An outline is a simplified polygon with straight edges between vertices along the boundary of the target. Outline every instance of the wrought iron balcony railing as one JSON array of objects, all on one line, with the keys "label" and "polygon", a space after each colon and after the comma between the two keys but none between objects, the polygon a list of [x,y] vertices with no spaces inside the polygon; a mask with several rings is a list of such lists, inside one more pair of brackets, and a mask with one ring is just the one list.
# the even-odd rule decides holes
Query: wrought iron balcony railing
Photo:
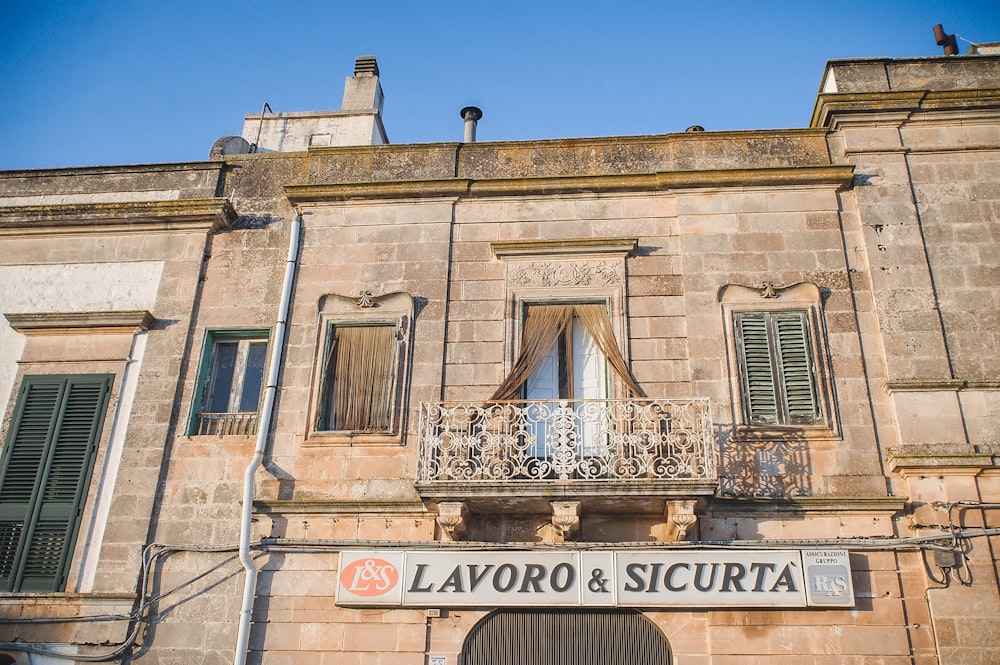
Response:
[{"label": "wrought iron balcony railing", "polygon": [[420,415],[418,485],[439,487],[451,483],[536,485],[561,482],[579,485],[595,481],[636,481],[676,481],[680,483],[714,483],[717,479],[716,462],[708,400],[610,399],[602,400],[580,400],[422,403]]},{"label": "wrought iron balcony railing", "polygon": [[195,435],[240,435],[251,436],[257,434],[257,412],[219,413],[203,412],[198,414]]}]

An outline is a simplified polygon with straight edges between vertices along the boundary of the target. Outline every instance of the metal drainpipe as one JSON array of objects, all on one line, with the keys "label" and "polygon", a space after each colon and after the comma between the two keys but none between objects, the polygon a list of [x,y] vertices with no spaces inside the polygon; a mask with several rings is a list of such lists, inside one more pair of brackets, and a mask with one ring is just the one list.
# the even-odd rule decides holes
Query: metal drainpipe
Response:
[{"label": "metal drainpipe", "polygon": [[298,258],[301,217],[297,213],[293,219],[289,243],[289,248],[278,317],[275,327],[275,338],[273,343],[268,377],[258,430],[254,455],[244,473],[244,482],[239,547],[239,556],[246,573],[243,599],[240,614],[234,665],[246,665],[250,625],[252,617],[257,577],[257,570],[250,552],[250,538],[254,489],[254,476],[263,459],[273,411],[292,289]]}]

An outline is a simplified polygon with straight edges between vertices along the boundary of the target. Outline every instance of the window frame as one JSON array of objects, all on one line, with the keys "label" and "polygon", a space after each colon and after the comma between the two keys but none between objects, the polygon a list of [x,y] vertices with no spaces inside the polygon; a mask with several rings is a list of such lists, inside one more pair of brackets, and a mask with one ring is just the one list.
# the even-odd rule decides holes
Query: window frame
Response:
[{"label": "window frame", "polygon": [[[0,458],[0,485],[6,485],[14,464],[25,473],[34,464],[34,479],[31,491],[24,501],[5,501],[0,493],[0,520],[9,521],[17,519],[18,504],[24,503],[21,531],[9,557],[9,573],[0,584],[1,592],[58,592],[65,589],[79,532],[109,408],[114,380],[114,374],[27,374],[22,376]],[[31,580],[29,567],[39,568],[40,561],[31,562],[29,549],[34,543],[29,542],[44,521],[52,522],[61,516],[67,523],[61,534],[47,538],[48,543],[59,543],[58,560],[49,576],[38,574]],[[33,388],[57,386],[57,394],[48,415],[36,411],[36,417],[48,418],[42,448],[37,447],[38,422],[34,425],[35,443],[30,442],[32,424],[23,427],[28,409],[39,409],[38,403],[31,403]],[[74,387],[95,387],[99,390],[85,414],[71,412],[81,406],[72,404]],[[8,560],[0,554],[0,574],[6,572]],[[17,447],[19,454],[27,453],[28,459],[12,462]],[[71,500],[66,501],[68,482],[75,482]],[[82,425],[89,422],[85,441],[79,437]],[[42,556],[41,566],[53,564],[44,560],[52,551],[51,547]],[[70,475],[66,475],[65,466],[75,464]],[[64,471],[53,470],[58,463]],[[37,463],[29,457],[37,453]]]},{"label": "window frame", "polygon": [[[824,412],[819,397],[816,364],[812,348],[810,319],[808,309],[782,309],[778,310],[745,310],[733,312],[734,340],[741,384],[740,399],[745,423],[754,426],[812,426],[825,424]],[[789,369],[795,361],[788,357],[793,350],[787,345],[798,341],[803,348],[798,351],[802,358],[796,371],[807,374],[809,396],[811,403],[811,414],[807,417],[795,415]],[[763,349],[752,354],[749,350],[751,332],[746,324],[751,321],[760,321],[762,325]],[[800,335],[786,344],[781,325],[782,320],[798,319]],[[755,405],[755,395],[766,391],[770,398],[774,421],[767,419],[771,414]],[[753,375],[763,372],[762,364],[768,365],[768,386],[760,387],[761,378]]]},{"label": "window frame", "polygon": [[[268,369],[271,331],[269,328],[206,329],[192,400],[191,412],[188,424],[188,436],[223,436],[227,435],[248,436],[256,433],[257,421],[253,423],[253,431],[230,433],[225,431],[200,433],[199,421],[202,413],[218,413],[205,410],[210,398],[209,391],[216,377],[215,372],[216,347],[220,344],[238,342],[237,359],[234,369],[234,379],[230,389],[229,407],[238,406],[246,376],[246,362],[249,355],[249,347],[255,343],[263,341],[265,345],[262,379],[257,401],[257,408],[253,411],[225,411],[226,414],[259,414]],[[241,350],[245,344],[247,350]]]},{"label": "window frame", "polygon": [[[574,393],[577,368],[575,364],[576,355],[574,341],[576,327],[586,328],[578,316],[574,314],[570,323],[559,335],[555,343],[558,379],[559,400],[576,400],[583,399]],[[524,299],[519,302],[520,318],[517,330],[520,336],[517,342],[515,351],[519,354],[523,340],[524,326],[529,308],[556,305],[597,304],[603,306],[610,321],[611,311],[609,299],[604,298],[577,299],[548,299],[544,300]],[[604,389],[604,394],[600,399],[612,399],[617,390],[615,385],[620,381],[612,370],[608,358],[598,346],[603,362],[601,379]],[[527,400],[529,376],[521,386],[519,393],[522,400]],[[620,347],[620,342],[616,337],[615,341]],[[541,368],[536,368],[532,376]]]},{"label": "window frame", "polygon": [[[306,416],[304,446],[345,445],[403,445],[406,432],[412,346],[411,341],[414,323],[414,297],[406,292],[393,292],[377,296],[365,290],[358,297],[332,293],[321,296],[318,303],[318,319],[312,383]],[[390,392],[390,427],[387,431],[371,432],[352,430],[331,430],[321,429],[326,391],[327,362],[336,327],[379,326],[395,327],[395,340],[393,366],[395,370]]]},{"label": "window frame", "polygon": [[[615,343],[625,367],[631,371],[630,342],[628,331],[624,279],[619,283],[604,287],[582,286],[562,286],[554,288],[539,288],[531,286],[507,286],[507,310],[505,319],[506,331],[504,338],[504,361],[500,380],[504,381],[513,369],[519,355],[524,334],[524,325],[528,307],[542,305],[579,304],[601,304],[605,306]],[[626,399],[630,397],[628,388],[611,367],[611,362],[604,353],[607,377],[607,399]],[[509,273],[516,273],[521,266],[513,260],[508,267]],[[622,261],[622,274],[624,274],[624,261]],[[564,262],[569,266],[574,262]],[[520,395],[524,394],[523,386]]]},{"label": "window frame", "polygon": [[[818,285],[808,282],[801,282],[784,287],[775,287],[769,283],[756,288],[735,284],[727,284],[719,289],[718,298],[722,310],[727,362],[729,368],[733,422],[738,429],[745,428],[755,431],[770,430],[795,430],[807,438],[835,438],[841,436],[825,327],[823,305],[823,292]],[[788,422],[787,418],[778,417],[777,422],[766,422],[753,416],[748,401],[748,386],[743,367],[740,334],[737,317],[758,314],[770,319],[787,312],[797,312],[805,326],[804,339],[811,377],[814,405],[817,416],[810,422]],[[768,348],[773,349],[775,342],[769,333]],[[779,414],[786,412],[787,407],[778,405]],[[773,353],[768,359],[773,363]],[[773,374],[777,385],[778,376]]]},{"label": "window frame", "polygon": [[[400,349],[399,320],[366,320],[364,321],[327,321],[324,327],[322,362],[320,369],[320,392],[314,420],[314,432],[328,434],[382,436],[390,436],[395,434],[398,416],[397,409],[400,371],[399,362]],[[391,358],[387,364],[392,369],[392,376],[386,388],[389,406],[388,427],[380,430],[356,429],[339,429],[323,427],[333,416],[329,413],[333,397],[329,383],[335,379],[329,366],[334,346],[334,341],[338,329],[355,328],[372,328],[374,327],[388,328],[392,330],[392,342]]]}]

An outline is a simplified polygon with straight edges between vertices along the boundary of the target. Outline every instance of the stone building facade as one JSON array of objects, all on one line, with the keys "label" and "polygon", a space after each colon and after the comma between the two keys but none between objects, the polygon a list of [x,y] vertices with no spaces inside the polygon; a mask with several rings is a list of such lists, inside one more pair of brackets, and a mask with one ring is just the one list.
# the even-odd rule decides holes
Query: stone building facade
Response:
[{"label": "stone building facade", "polygon": [[219,139],[206,162],[0,172],[0,403],[5,404],[0,475],[0,662],[251,663],[469,665],[484,663],[848,663],[983,664],[1000,661],[1000,352],[1000,54],[943,58],[845,60],[828,63],[809,128],[515,142],[390,144],[381,120],[382,94],[375,58],[359,58],[340,111],[248,115],[243,136]]}]

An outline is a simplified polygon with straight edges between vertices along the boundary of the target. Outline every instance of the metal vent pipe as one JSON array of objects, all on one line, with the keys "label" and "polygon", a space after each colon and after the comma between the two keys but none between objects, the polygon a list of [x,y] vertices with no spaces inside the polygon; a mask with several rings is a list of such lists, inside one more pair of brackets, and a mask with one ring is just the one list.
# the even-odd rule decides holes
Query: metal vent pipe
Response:
[{"label": "metal vent pipe", "polygon": [[476,132],[478,120],[482,118],[483,114],[482,110],[474,106],[468,106],[461,109],[460,114],[464,121],[464,143],[471,143],[476,141]]}]

